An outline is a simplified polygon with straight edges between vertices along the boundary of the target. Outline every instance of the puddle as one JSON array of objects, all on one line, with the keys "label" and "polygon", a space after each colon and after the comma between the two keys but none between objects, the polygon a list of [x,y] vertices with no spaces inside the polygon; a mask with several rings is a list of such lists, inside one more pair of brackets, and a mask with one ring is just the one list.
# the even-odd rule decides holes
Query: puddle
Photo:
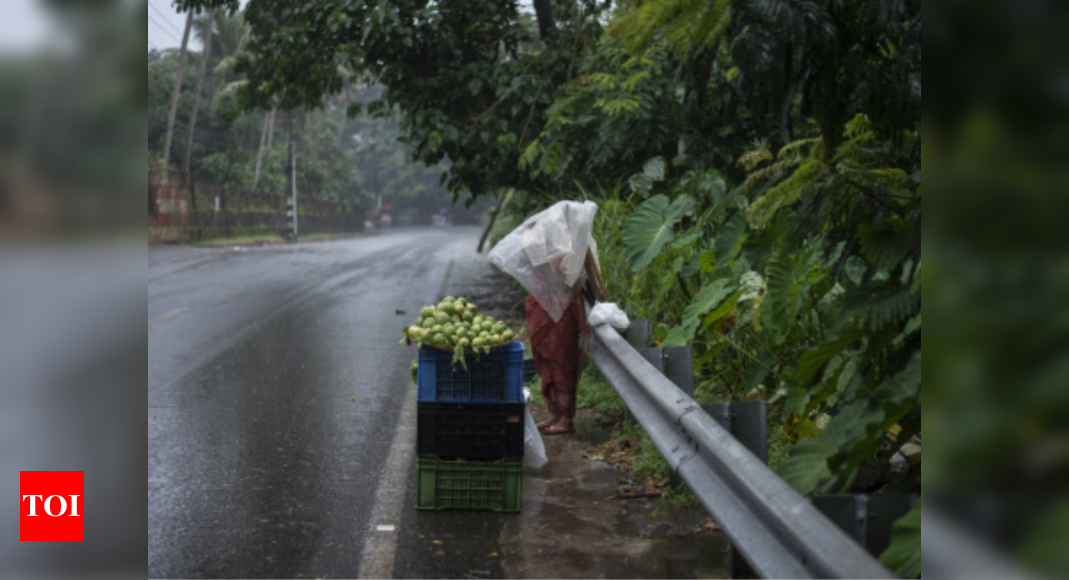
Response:
[{"label": "puddle", "polygon": [[540,472],[525,472],[522,512],[519,519],[506,522],[502,530],[501,545],[506,578],[730,578],[730,543],[718,529],[694,533],[708,517],[702,509],[656,510],[658,499],[617,499],[613,497],[618,480],[627,473],[604,462],[590,461],[584,457],[592,445],[605,439],[605,433],[592,425],[579,425],[578,436],[544,437],[549,461]]}]

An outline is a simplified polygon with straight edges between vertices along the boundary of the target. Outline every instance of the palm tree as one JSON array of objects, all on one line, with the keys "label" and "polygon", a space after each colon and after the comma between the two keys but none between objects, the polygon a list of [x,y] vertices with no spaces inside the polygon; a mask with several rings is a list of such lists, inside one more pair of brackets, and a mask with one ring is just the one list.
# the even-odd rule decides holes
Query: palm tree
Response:
[{"label": "palm tree", "polygon": [[210,26],[207,18],[199,18],[194,20],[194,28],[198,37],[203,40],[207,37],[210,31],[212,37],[213,55],[219,56],[208,61],[214,75],[213,91],[227,87],[235,80],[232,73],[238,59],[244,52],[250,33],[250,28],[245,21],[242,13],[238,12],[231,15],[225,12],[219,12]]},{"label": "palm tree", "polygon": [[168,115],[164,149],[162,161],[162,166],[166,168],[169,158],[177,109],[181,90],[181,86],[186,62],[188,41],[193,24],[193,11],[189,9],[181,43],[178,68],[172,94],[172,98]]},{"label": "palm tree", "polygon": [[201,38],[204,44],[204,50],[201,56],[199,69],[194,91],[194,98],[187,136],[185,152],[182,168],[183,173],[188,174],[190,169],[190,158],[198,112],[201,92],[208,62],[211,52],[213,22],[215,13],[215,8],[208,10],[206,26],[198,29],[198,37],[202,34]]}]

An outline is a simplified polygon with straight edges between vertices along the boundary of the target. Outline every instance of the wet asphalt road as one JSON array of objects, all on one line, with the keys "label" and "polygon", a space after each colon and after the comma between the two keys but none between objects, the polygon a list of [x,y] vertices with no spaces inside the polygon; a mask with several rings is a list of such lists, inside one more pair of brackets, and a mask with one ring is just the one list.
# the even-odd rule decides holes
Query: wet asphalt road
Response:
[{"label": "wet asphalt road", "polygon": [[383,470],[407,393],[412,352],[397,348],[401,329],[423,306],[437,299],[453,257],[472,256],[479,232],[474,227],[396,231],[378,236],[309,244],[241,249],[159,247],[149,248],[148,315],[148,389],[149,577],[356,577],[377,489],[397,483],[383,480]]}]

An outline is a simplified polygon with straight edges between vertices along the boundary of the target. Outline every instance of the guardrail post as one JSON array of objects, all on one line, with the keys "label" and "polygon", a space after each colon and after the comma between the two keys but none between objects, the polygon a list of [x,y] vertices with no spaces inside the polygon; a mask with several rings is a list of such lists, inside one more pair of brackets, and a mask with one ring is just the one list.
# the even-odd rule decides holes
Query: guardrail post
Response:
[{"label": "guardrail post", "polygon": [[871,554],[877,557],[883,553],[890,544],[893,523],[910,511],[915,503],[919,498],[915,495],[904,493],[882,493],[868,497],[867,528],[865,546]]},{"label": "guardrail post", "polygon": [[705,403],[701,405],[702,409],[728,431],[759,459],[765,464],[768,465],[767,405],[766,401],[736,401],[728,403]]},{"label": "guardrail post", "polygon": [[[689,397],[694,398],[694,383],[693,360],[691,347],[687,346],[680,347],[662,347],[661,352],[661,370],[669,380],[683,391]],[[669,471],[669,484],[676,487],[683,482],[677,472]]]},{"label": "guardrail post", "polygon": [[[768,462],[767,415],[767,403],[763,401],[734,401],[719,403],[706,403],[701,405],[702,409],[737,439],[760,460],[767,466]],[[733,550],[731,560],[732,578],[755,578],[759,577],[752,567],[738,551]]]},{"label": "guardrail post", "polygon": [[624,338],[631,346],[637,350],[644,348],[648,346],[649,325],[649,321],[643,320],[633,320],[627,329],[624,333]]},{"label": "guardrail post", "polygon": [[859,544],[865,547],[866,537],[868,504],[866,496],[861,495],[826,495],[811,497],[812,504]]},{"label": "guardrail post", "polygon": [[665,374],[663,351],[663,348],[650,347],[636,348],[636,350],[660,373]]},{"label": "guardrail post", "polygon": [[662,355],[664,374],[677,386],[690,397],[694,398],[694,378],[692,349],[688,346],[681,347],[664,347]]},{"label": "guardrail post", "polygon": [[767,405],[765,400],[746,400],[744,401],[732,401],[731,406],[731,433],[760,460],[767,465],[768,461]]},{"label": "guardrail post", "polygon": [[[657,356],[657,361],[655,362],[645,353],[650,340],[650,324],[649,320],[631,320],[631,324],[623,332],[623,340],[628,341],[632,348],[639,351],[658,371],[663,371],[664,368],[661,363],[660,356]],[[631,416],[631,410],[625,404],[623,407],[623,423],[632,423],[634,420]]]},{"label": "guardrail post", "polygon": [[857,494],[847,495],[832,495],[814,496],[811,501],[815,507],[871,554],[877,557],[886,549],[890,542],[891,529],[894,521],[907,513],[912,507],[914,499],[911,495],[902,493],[886,493],[870,496]]},{"label": "guardrail post", "polygon": [[712,418],[726,430],[731,431],[731,422],[730,403],[724,402],[722,403],[707,403],[701,404],[701,408]]}]

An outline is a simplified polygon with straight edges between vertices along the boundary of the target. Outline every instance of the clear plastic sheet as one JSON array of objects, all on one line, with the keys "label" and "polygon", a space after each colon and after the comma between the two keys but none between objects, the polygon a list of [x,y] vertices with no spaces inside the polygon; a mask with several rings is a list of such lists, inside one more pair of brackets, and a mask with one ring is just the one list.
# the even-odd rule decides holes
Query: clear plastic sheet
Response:
[{"label": "clear plastic sheet", "polygon": [[588,323],[592,326],[597,326],[603,324],[608,324],[618,330],[626,330],[629,326],[629,319],[625,313],[614,303],[608,303],[598,302],[589,313],[588,318]]},{"label": "clear plastic sheet", "polygon": [[525,387],[523,390],[525,401],[524,459],[526,464],[535,469],[540,470],[548,460],[541,435],[531,414],[528,406],[531,400],[531,395],[529,390]]},{"label": "clear plastic sheet", "polygon": [[584,266],[588,248],[592,250],[596,260],[596,244],[591,235],[597,205],[591,202],[562,201],[529,218],[499,242],[490,253],[489,258],[494,265],[520,282],[555,321],[559,321],[574,296],[576,288],[586,281]]}]

